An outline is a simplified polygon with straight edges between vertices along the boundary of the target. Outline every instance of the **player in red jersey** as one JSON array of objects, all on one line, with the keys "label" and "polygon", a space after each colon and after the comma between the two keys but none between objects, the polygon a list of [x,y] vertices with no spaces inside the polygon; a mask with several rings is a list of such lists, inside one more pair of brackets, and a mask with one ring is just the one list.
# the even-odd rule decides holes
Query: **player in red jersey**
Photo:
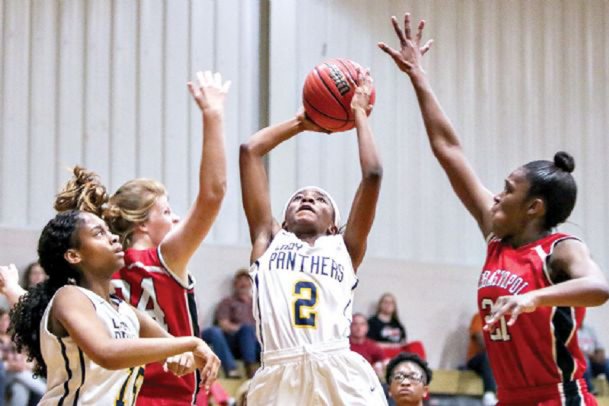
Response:
[{"label": "player in red jersey", "polygon": [[[148,179],[137,179],[126,182],[108,199],[104,187],[94,173],[75,167],[74,175],[57,199],[56,207],[58,211],[75,208],[102,215],[114,233],[119,235],[125,250],[125,266],[114,276],[113,285],[117,295],[138,309],[147,313],[173,336],[195,336],[199,335],[193,287],[194,282],[187,269],[188,262],[210,229],[218,213],[225,193],[226,181],[226,166],[223,135],[223,119],[224,101],[230,82],[223,83],[219,74],[198,72],[199,85],[189,82],[189,90],[202,111],[203,121],[203,139],[201,162],[199,172],[199,189],[197,197],[182,221],[172,212],[164,186],[156,181]],[[195,401],[198,384],[198,380],[194,373],[178,377],[164,370],[161,362],[146,365],[144,382],[137,400],[137,405],[191,405]]]},{"label": "player in red jersey", "polygon": [[459,140],[449,120],[442,111],[421,65],[422,55],[430,48],[431,40],[421,47],[424,20],[420,22],[415,37],[411,34],[410,15],[405,14],[403,31],[394,16],[392,22],[400,43],[400,50],[393,49],[381,42],[378,46],[392,57],[399,69],[409,76],[416,93],[432,150],[445,171],[456,194],[477,222],[488,243],[487,259],[479,281],[478,298],[479,311],[486,322],[484,336],[491,364],[497,382],[500,405],[539,406],[570,405],[596,405],[596,400],[588,392],[583,378],[585,363],[577,344],[576,331],[583,317],[585,307],[602,305],[609,297],[609,286],[598,266],[591,258],[587,248],[581,241],[571,236],[554,232],[552,228],[568,219],[576,201],[576,184],[570,173],[574,167],[573,157],[563,152],[556,153],[553,161],[533,161],[516,169],[506,178],[504,191],[494,196],[482,184],[465,156]]}]

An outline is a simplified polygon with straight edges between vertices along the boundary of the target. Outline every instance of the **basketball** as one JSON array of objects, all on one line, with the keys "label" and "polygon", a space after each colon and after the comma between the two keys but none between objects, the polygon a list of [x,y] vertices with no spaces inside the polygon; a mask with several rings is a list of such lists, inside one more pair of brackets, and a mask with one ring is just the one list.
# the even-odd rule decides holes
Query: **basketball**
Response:
[{"label": "basketball", "polygon": [[[337,132],[349,130],[356,126],[350,106],[357,85],[358,69],[363,70],[360,65],[353,61],[346,59],[332,59],[319,64],[307,75],[303,88],[303,103],[307,117],[317,125],[328,131]],[[373,106],[375,99],[375,90],[373,87],[369,103]]]}]

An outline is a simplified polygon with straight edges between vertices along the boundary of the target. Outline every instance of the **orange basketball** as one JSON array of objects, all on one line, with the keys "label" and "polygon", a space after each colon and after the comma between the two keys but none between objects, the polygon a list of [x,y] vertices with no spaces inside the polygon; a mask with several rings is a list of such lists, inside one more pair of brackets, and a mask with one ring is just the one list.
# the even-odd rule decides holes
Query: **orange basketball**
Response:
[{"label": "orange basketball", "polygon": [[[350,104],[357,85],[358,68],[363,71],[360,65],[353,61],[346,59],[332,59],[317,65],[306,77],[303,89],[303,103],[307,117],[316,124],[324,129],[334,132],[346,131],[354,127],[355,123]],[[369,103],[373,106],[375,99],[375,91],[373,87]]]}]

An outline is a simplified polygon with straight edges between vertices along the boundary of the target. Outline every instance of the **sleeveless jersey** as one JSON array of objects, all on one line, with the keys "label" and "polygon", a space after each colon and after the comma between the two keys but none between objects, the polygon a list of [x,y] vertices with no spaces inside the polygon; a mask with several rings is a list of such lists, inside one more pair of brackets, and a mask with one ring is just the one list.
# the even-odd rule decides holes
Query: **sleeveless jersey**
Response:
[{"label": "sleeveless jersey", "polygon": [[[174,336],[198,336],[198,330],[196,304],[194,297],[194,281],[190,275],[188,281],[181,281],[167,268],[157,247],[144,250],[126,249],[125,254],[125,266],[113,276],[112,284],[116,295],[141,311],[147,313],[164,329]],[[194,373],[179,377],[169,372],[164,372],[162,363],[154,363],[146,365],[144,385],[141,390],[138,405],[144,405],[161,404],[169,399],[175,404],[192,404],[196,396],[198,383]],[[152,400],[157,398],[158,402]]]},{"label": "sleeveless jersey", "polygon": [[253,280],[253,293],[254,315],[257,326],[257,333],[263,352],[282,350],[316,344],[347,339],[350,332],[353,293],[358,281],[355,275],[350,257],[341,235],[319,237],[312,246],[298,238],[295,234],[282,230],[277,234],[264,254],[251,266],[250,273]]},{"label": "sleeveless jersey", "polygon": [[[513,326],[508,327],[506,318],[501,318],[492,332],[483,332],[489,358],[498,388],[498,397],[501,404],[534,404],[538,401],[551,398],[573,400],[581,400],[586,389],[582,379],[586,364],[578,345],[576,332],[584,317],[585,309],[568,307],[539,307],[534,312],[521,314]],[[556,233],[517,248],[504,244],[497,238],[489,239],[486,262],[478,283],[478,303],[480,315],[484,319],[490,312],[491,307],[500,296],[517,295],[549,286],[553,284],[550,278],[549,260],[556,243],[575,237],[564,234]]]},{"label": "sleeveless jersey", "polygon": [[[47,367],[47,391],[38,405],[44,406],[51,405],[134,405],[139,389],[143,382],[144,368],[140,367],[118,370],[111,370],[105,369],[95,363],[76,345],[71,337],[57,337],[48,330],[48,322],[50,310],[53,304],[52,298],[44,313],[40,326],[40,345],[42,355]],[[111,298],[118,306],[118,310],[105,300],[91,291],[83,288],[79,288],[93,303],[97,315],[106,327],[109,334],[116,339],[131,338],[139,337],[139,322],[132,308],[124,302],[115,297]]]}]

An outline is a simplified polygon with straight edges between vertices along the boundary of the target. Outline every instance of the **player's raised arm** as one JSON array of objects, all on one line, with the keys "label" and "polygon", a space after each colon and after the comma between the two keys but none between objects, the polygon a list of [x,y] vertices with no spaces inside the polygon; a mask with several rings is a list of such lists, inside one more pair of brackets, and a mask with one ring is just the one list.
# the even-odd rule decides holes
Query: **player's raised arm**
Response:
[{"label": "player's raised arm", "polygon": [[220,73],[198,72],[198,83],[189,82],[188,87],[194,99],[202,112],[203,128],[203,137],[201,158],[199,170],[199,189],[196,199],[186,215],[161,242],[160,247],[164,259],[169,268],[181,278],[186,280],[187,268],[187,263],[209,231],[220,209],[226,190],[226,160],[224,146],[224,102],[231,82],[223,82]]},{"label": "player's raised arm", "polygon": [[354,269],[357,270],[363,259],[366,250],[367,238],[374,220],[381,183],[383,169],[371,129],[368,122],[367,114],[371,108],[370,99],[372,88],[372,79],[369,72],[364,73],[360,72],[359,82],[351,103],[351,108],[355,119],[358,143],[360,165],[362,173],[362,177],[354,198],[344,234],[344,240],[351,257]]},{"label": "player's raised arm", "polygon": [[421,65],[422,56],[428,51],[433,41],[431,40],[421,46],[422,37],[425,21],[420,21],[416,35],[413,39],[411,32],[410,14],[406,13],[404,17],[404,30],[400,27],[396,17],[392,17],[392,23],[400,43],[399,50],[394,49],[382,42],[377,45],[392,58],[400,70],[406,73],[410,78],[417,96],[432,151],[446,173],[455,192],[464,205],[477,222],[484,236],[488,236],[491,229],[490,224],[490,209],[493,203],[493,197],[490,191],[484,187],[465,156],[461,143],[450,121],[442,109],[431,87],[427,76]]},{"label": "player's raised arm", "polygon": [[272,215],[268,179],[263,160],[264,156],[282,142],[305,130],[314,131],[321,131],[318,127],[305,118],[304,112],[300,112],[292,119],[264,128],[257,132],[247,141],[240,146],[240,170],[242,194],[242,200],[250,232],[250,238],[253,246],[251,257],[252,263],[266,250],[274,235],[281,228]]}]

